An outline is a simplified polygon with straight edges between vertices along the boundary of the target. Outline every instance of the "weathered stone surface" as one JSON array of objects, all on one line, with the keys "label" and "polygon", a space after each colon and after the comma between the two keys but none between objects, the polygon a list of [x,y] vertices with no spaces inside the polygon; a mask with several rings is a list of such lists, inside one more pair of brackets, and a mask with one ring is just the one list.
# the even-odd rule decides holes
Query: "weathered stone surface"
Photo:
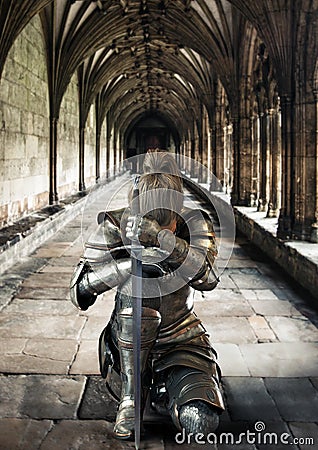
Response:
[{"label": "weathered stone surface", "polygon": [[260,316],[250,316],[252,317],[248,317],[248,320],[253,329],[254,332],[258,339],[258,341],[272,341],[276,340],[276,336],[270,328],[267,322],[264,317]]},{"label": "weathered stone surface", "polygon": [[297,441],[301,450],[311,450],[317,447],[318,443],[318,427],[317,423],[295,422],[289,422],[289,426],[292,433],[293,437],[297,438]]},{"label": "weathered stone surface", "polygon": [[283,419],[288,421],[303,422],[318,422],[318,393],[308,379],[304,378],[265,378],[265,384],[270,394],[274,399],[278,409]]},{"label": "weathered stone surface", "polygon": [[209,321],[204,321],[204,317],[202,317],[203,322],[205,327],[210,335],[211,342],[240,344],[256,342],[257,340],[252,328],[249,324],[247,319],[242,317],[222,317],[222,319],[215,317],[209,318]]},{"label": "weathered stone surface", "polygon": [[46,286],[51,287],[69,287],[70,281],[70,274],[59,273],[52,274],[40,273],[36,273],[28,277],[23,283],[23,287],[36,287],[45,288]]},{"label": "weathered stone surface", "polygon": [[72,374],[100,374],[99,368],[98,353],[98,339],[94,339],[92,340],[86,340],[81,342],[77,351],[75,360],[71,367],[70,372]]},{"label": "weathered stone surface", "polygon": [[62,320],[57,316],[35,316],[35,317],[17,314],[2,314],[0,318],[0,338],[11,337],[46,338],[69,339],[77,339],[80,331],[86,320],[86,317],[72,316],[62,316],[65,318]]},{"label": "weathered stone surface", "polygon": [[62,256],[65,252],[70,246],[72,242],[51,242],[53,243],[48,243],[43,245],[32,254],[33,257],[40,258],[49,258],[58,257]]},{"label": "weathered stone surface", "polygon": [[237,285],[234,282],[229,276],[228,274],[224,272],[221,276],[220,279],[220,283],[218,284],[218,288],[221,289],[237,289]]},{"label": "weathered stone surface", "polygon": [[280,415],[272,398],[269,394],[263,381],[261,378],[237,377],[223,377],[223,383],[229,407],[229,412],[231,419],[235,421],[237,420],[253,422],[260,421],[264,422],[269,421],[280,421],[281,419]]},{"label": "weathered stone surface", "polygon": [[285,316],[289,317],[294,316],[298,316],[301,314],[289,301],[273,300],[250,300],[249,302],[256,314],[267,316]]},{"label": "weathered stone surface", "polygon": [[58,339],[29,339],[0,339],[0,372],[20,373],[55,374],[67,374],[70,365],[76,353],[77,345],[75,341]]},{"label": "weathered stone surface", "polygon": [[15,297],[17,298],[32,299],[41,299],[45,298],[50,299],[58,299],[63,300],[70,299],[70,288],[63,288],[55,287],[55,288],[47,286],[47,287],[38,288],[24,287],[18,293]]},{"label": "weathered stone surface", "polygon": [[[103,450],[110,449],[115,450],[134,449],[135,445],[133,441],[120,441],[113,438],[112,433],[113,425],[103,420],[76,421],[72,420],[64,420],[59,423],[55,424],[53,428],[44,441],[41,446],[41,450],[71,449],[84,450]],[[160,437],[147,436],[142,441],[140,448],[142,450],[163,450],[164,448]]]},{"label": "weathered stone surface", "polygon": [[10,304],[4,309],[4,313],[17,313],[29,315],[33,314],[44,315],[57,315],[61,316],[70,315],[77,315],[78,311],[69,300],[52,300],[43,298],[45,299],[16,299],[12,300]]},{"label": "weathered stone surface", "polygon": [[318,344],[312,343],[306,343],[297,342],[293,343],[263,343],[255,345],[251,344],[244,344],[239,346],[244,360],[252,376],[261,377],[285,377],[318,376]]},{"label": "weathered stone surface", "polygon": [[111,422],[115,422],[117,407],[117,403],[111,397],[106,387],[106,383],[105,379],[98,377],[89,377],[78,414],[79,419],[104,419]]},{"label": "weathered stone surface", "polygon": [[215,343],[213,346],[218,354],[218,362],[221,368],[223,376],[249,376],[250,374],[248,367],[240,351],[240,346],[233,344],[219,343]]},{"label": "weathered stone surface", "polygon": [[101,317],[89,316],[86,321],[85,326],[81,334],[81,339],[84,340],[98,340],[99,337],[102,331],[105,327],[107,324],[107,316],[106,318],[102,316]]},{"label": "weathered stone surface", "polygon": [[237,287],[243,289],[249,288],[256,289],[269,289],[270,285],[268,281],[257,269],[253,268],[244,268],[242,269],[230,269],[229,276],[234,282]]},{"label": "weathered stone surface", "polygon": [[280,341],[285,342],[318,342],[318,329],[306,318],[302,316],[298,316],[290,318],[288,317],[282,317],[268,316],[268,322]]},{"label": "weathered stone surface", "polygon": [[221,298],[210,300],[206,298],[202,301],[195,304],[195,310],[199,317],[205,318],[205,320],[211,317],[216,316],[222,317],[223,316],[236,317],[243,316],[241,317],[249,316],[253,314],[253,312],[247,301],[243,300],[231,300],[226,298]]},{"label": "weathered stone surface", "polygon": [[0,448],[3,450],[35,450],[40,448],[41,444],[53,425],[53,422],[49,420],[33,420],[10,418],[11,419],[2,418],[0,421]]},{"label": "weathered stone surface", "polygon": [[248,300],[277,300],[278,298],[273,291],[274,290],[268,289],[240,289],[241,294],[242,293],[243,297],[247,299]]},{"label": "weathered stone surface", "polygon": [[76,417],[77,411],[85,383],[85,377],[65,377],[50,375],[41,375],[17,376],[10,375],[8,376],[0,376],[0,418],[10,418],[57,419],[61,419],[65,418],[72,419]]}]

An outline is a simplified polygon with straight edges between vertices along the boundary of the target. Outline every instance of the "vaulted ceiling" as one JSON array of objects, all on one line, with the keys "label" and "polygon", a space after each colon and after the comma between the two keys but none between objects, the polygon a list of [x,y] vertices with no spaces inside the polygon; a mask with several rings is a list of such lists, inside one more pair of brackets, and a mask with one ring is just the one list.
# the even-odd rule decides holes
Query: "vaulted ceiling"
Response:
[{"label": "vaulted ceiling", "polygon": [[[291,68],[292,52],[296,42],[292,34],[295,18],[291,5],[285,0],[48,0],[0,0],[0,76],[10,47],[16,37],[35,14],[40,13],[46,46],[51,106],[51,117],[58,117],[61,101],[72,77],[77,71],[81,88],[82,108],[81,113],[84,120],[94,99],[99,96],[100,110],[120,127],[128,128],[129,123],[147,111],[156,111],[164,115],[182,130],[199,115],[199,109],[203,103],[209,112],[217,78],[221,82],[233,104],[237,104],[238,82],[242,76],[241,61],[246,60],[246,68],[250,63],[247,54],[253,53],[251,31],[256,29],[268,47],[273,61],[278,69],[278,75],[283,74],[281,86],[288,86]],[[297,8],[305,15],[317,13],[318,6],[308,6],[309,1],[299,0]]]}]

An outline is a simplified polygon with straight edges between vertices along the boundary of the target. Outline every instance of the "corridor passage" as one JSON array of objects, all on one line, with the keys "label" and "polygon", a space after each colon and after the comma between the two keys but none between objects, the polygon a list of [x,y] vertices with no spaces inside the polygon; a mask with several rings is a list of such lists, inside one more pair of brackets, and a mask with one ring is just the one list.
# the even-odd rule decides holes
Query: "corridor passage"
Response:
[{"label": "corridor passage", "polygon": [[[83,250],[83,241],[96,227],[96,215],[100,210],[118,208],[126,204],[129,177],[126,173],[104,186],[100,195],[88,196],[82,214],[67,224],[33,253],[0,276],[0,450],[77,450],[134,449],[134,443],[117,441],[111,435],[117,407],[107,394],[103,379],[99,376],[97,352],[98,338],[107,321],[113,306],[114,291],[110,291],[99,298],[94,306],[86,312],[78,311],[69,301],[69,285],[71,274]],[[228,410],[222,416],[221,425],[215,436],[189,437],[189,442],[169,424],[150,424],[146,426],[141,449],[170,450],[199,448],[220,449],[318,449],[318,314],[310,305],[310,297],[298,288],[272,263],[251,246],[243,236],[237,236],[231,259],[222,276],[220,285],[213,292],[195,293],[196,305],[195,310],[205,325],[217,350],[223,373],[223,387]],[[114,198],[110,204],[104,198]]]}]

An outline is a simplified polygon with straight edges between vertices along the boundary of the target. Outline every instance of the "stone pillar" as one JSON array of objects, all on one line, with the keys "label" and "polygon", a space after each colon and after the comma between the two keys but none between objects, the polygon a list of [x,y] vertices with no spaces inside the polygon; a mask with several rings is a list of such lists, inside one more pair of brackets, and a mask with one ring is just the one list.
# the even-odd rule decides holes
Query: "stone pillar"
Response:
[{"label": "stone pillar", "polygon": [[79,132],[79,190],[80,192],[85,191],[85,176],[84,172],[85,168],[84,160],[85,144],[85,126],[81,124]]},{"label": "stone pillar", "polygon": [[250,206],[257,206],[259,198],[259,176],[260,154],[260,146],[259,125],[260,121],[258,115],[254,115],[251,120],[252,136],[251,135],[252,141],[251,152],[252,161],[251,166],[252,164],[252,189],[251,193]]},{"label": "stone pillar", "polygon": [[49,160],[49,202],[51,205],[58,202],[57,181],[57,130],[58,118],[54,117],[50,117],[50,137]]},{"label": "stone pillar", "polygon": [[225,162],[224,158],[225,150],[224,130],[225,124],[225,100],[224,95],[220,92],[221,88],[220,87],[215,91],[217,92],[216,96],[215,121],[215,126],[213,130],[213,142],[212,146],[213,156],[213,172],[216,177],[221,183],[224,187],[225,172]]},{"label": "stone pillar", "polygon": [[280,126],[280,115],[278,111],[274,109],[270,109],[268,113],[269,123],[269,131],[270,153],[270,173],[271,175],[269,200],[267,213],[267,217],[278,217],[280,205],[281,185],[281,149]]},{"label": "stone pillar", "polygon": [[96,118],[95,133],[96,138],[95,145],[95,178],[97,184],[100,178],[100,158],[101,136],[101,126],[99,110],[99,95],[98,95],[95,102],[95,114]]},{"label": "stone pillar", "polygon": [[314,148],[315,146],[315,219],[311,226],[310,241],[314,243],[318,243],[318,90],[314,90],[315,108],[315,121],[316,125],[315,142]]},{"label": "stone pillar", "polygon": [[240,205],[240,168],[241,164],[240,151],[240,118],[237,116],[232,118],[233,132],[232,138],[233,140],[233,157],[234,161],[233,174],[233,185],[231,195],[231,201],[233,205]]},{"label": "stone pillar", "polygon": [[268,178],[268,171],[269,153],[268,130],[268,118],[267,113],[261,113],[260,118],[260,167],[259,165],[260,173],[260,190],[257,209],[259,211],[266,211],[268,200],[268,185],[269,187]]},{"label": "stone pillar", "polygon": [[240,83],[239,93],[238,97],[240,102],[238,112],[237,114],[238,118],[234,120],[234,132],[233,136],[234,156],[234,181],[232,199],[234,204],[239,205],[250,206],[251,202],[252,184],[252,139],[251,114],[251,105],[250,101],[251,95],[251,82],[250,77],[246,76]]},{"label": "stone pillar", "polygon": [[281,98],[282,124],[282,203],[279,216],[279,221],[277,233],[277,236],[283,239],[290,239],[292,236],[292,225],[294,214],[294,183],[292,183],[294,168],[294,143],[292,139],[292,135],[294,116],[294,105],[290,96],[288,95],[282,95]]}]

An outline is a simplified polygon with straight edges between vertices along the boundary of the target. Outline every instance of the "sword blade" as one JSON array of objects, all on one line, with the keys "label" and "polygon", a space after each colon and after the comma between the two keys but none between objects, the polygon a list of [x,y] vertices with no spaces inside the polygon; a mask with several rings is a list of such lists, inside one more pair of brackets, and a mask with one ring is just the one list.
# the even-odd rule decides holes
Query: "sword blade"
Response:
[{"label": "sword blade", "polygon": [[[139,450],[140,444],[141,405],[141,364],[140,360],[141,348],[141,328],[142,306],[142,247],[138,240],[132,240],[131,245],[132,271],[132,285],[133,307],[133,340],[134,362],[134,422],[135,434],[134,432],[135,446],[136,450]],[[132,214],[136,215],[140,213],[139,200],[139,192],[138,187],[139,177],[136,177],[134,184],[132,208]]]},{"label": "sword blade", "polygon": [[140,435],[141,413],[141,366],[140,362],[141,344],[141,327],[142,305],[142,263],[140,259],[141,253],[140,249],[134,249],[134,253],[132,261],[133,280],[132,281],[133,303],[133,340],[134,362],[134,390],[135,434],[135,448],[138,450],[140,445]]}]

